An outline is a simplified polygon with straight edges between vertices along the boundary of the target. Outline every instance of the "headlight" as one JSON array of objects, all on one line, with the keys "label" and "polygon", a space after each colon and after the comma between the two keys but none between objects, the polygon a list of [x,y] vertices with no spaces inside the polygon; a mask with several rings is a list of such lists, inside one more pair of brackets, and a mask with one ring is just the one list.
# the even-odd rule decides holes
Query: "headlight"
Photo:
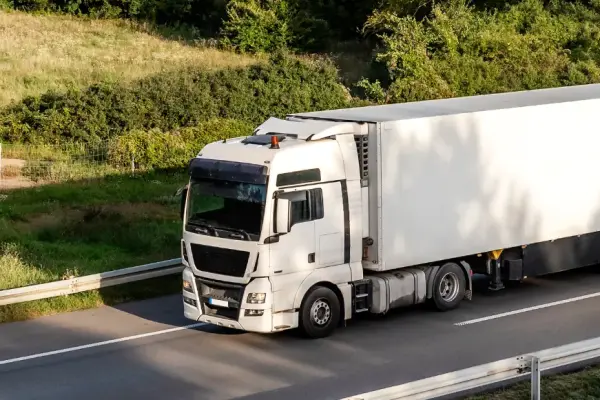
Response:
[{"label": "headlight", "polygon": [[193,293],[193,287],[191,282],[184,279],[183,282],[183,289],[191,293]]},{"label": "headlight", "polygon": [[252,304],[261,304],[265,302],[266,294],[267,293],[249,293],[247,299],[247,303]]}]

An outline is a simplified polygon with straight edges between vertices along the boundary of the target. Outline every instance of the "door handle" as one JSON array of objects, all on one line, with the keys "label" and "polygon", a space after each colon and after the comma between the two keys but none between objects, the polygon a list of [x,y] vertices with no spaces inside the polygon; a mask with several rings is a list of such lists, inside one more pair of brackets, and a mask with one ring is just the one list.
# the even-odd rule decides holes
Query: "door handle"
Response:
[{"label": "door handle", "polygon": [[308,263],[314,263],[315,261],[315,253],[310,253],[308,256]]}]

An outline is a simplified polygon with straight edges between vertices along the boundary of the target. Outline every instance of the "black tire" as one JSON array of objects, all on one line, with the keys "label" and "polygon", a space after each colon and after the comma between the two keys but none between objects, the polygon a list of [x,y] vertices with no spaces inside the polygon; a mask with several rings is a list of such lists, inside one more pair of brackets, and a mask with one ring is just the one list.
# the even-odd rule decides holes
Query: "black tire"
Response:
[{"label": "black tire", "polygon": [[464,298],[466,289],[466,280],[463,269],[458,265],[454,263],[447,263],[442,266],[437,273],[434,279],[433,288],[433,303],[437,310],[442,311],[447,311],[456,308]]},{"label": "black tire", "polygon": [[334,292],[326,287],[318,286],[311,289],[305,296],[302,303],[300,311],[299,326],[302,333],[306,337],[315,339],[330,336],[337,327],[340,321],[341,312],[340,311],[340,301]]}]

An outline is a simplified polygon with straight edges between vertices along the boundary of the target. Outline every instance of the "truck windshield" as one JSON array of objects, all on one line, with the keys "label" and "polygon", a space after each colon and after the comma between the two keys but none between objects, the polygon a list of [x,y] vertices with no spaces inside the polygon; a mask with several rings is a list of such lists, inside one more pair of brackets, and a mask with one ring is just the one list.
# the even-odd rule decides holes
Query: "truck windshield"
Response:
[{"label": "truck windshield", "polygon": [[186,229],[197,233],[243,240],[258,241],[260,234],[266,197],[266,185],[207,179],[193,180],[190,183],[187,211]]}]

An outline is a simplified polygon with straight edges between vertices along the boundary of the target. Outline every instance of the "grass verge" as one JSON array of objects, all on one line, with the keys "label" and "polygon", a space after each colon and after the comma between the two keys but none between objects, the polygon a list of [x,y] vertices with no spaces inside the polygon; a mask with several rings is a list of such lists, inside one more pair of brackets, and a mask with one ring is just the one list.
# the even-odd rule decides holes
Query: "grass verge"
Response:
[{"label": "grass verge", "polygon": [[[179,198],[174,194],[186,181],[185,172],[143,173],[134,177],[124,175],[41,186],[10,191],[0,194],[0,290],[48,282],[133,266],[178,257],[181,228],[179,217]],[[7,322],[106,305],[112,305],[132,300],[173,293],[180,289],[180,275],[174,275],[67,296],[0,307],[0,322]]]},{"label": "grass verge", "polygon": [[169,40],[131,22],[115,20],[98,20],[60,15],[35,15],[13,11],[4,11],[0,10],[0,108],[29,95],[39,95],[50,90],[63,91],[70,87],[83,88],[95,83],[107,81],[125,83],[164,71],[174,71],[189,66],[215,69],[244,66],[258,62],[260,58],[240,55],[188,43],[182,40]]},{"label": "grass verge", "polygon": [[179,219],[179,198],[175,196],[177,189],[186,183],[184,172],[171,173],[150,173],[134,177],[124,176],[112,176],[101,179],[55,184],[5,192],[0,199],[0,290],[102,272],[177,257],[179,253],[179,239],[181,235],[181,223]]},{"label": "grass verge", "polygon": [[[591,367],[581,371],[569,374],[564,374],[547,377],[542,377],[541,395],[543,399],[570,400],[596,399],[600,398],[600,367]],[[528,382],[518,384],[499,391],[484,394],[470,397],[466,400],[526,400],[530,399],[530,384]]]}]

